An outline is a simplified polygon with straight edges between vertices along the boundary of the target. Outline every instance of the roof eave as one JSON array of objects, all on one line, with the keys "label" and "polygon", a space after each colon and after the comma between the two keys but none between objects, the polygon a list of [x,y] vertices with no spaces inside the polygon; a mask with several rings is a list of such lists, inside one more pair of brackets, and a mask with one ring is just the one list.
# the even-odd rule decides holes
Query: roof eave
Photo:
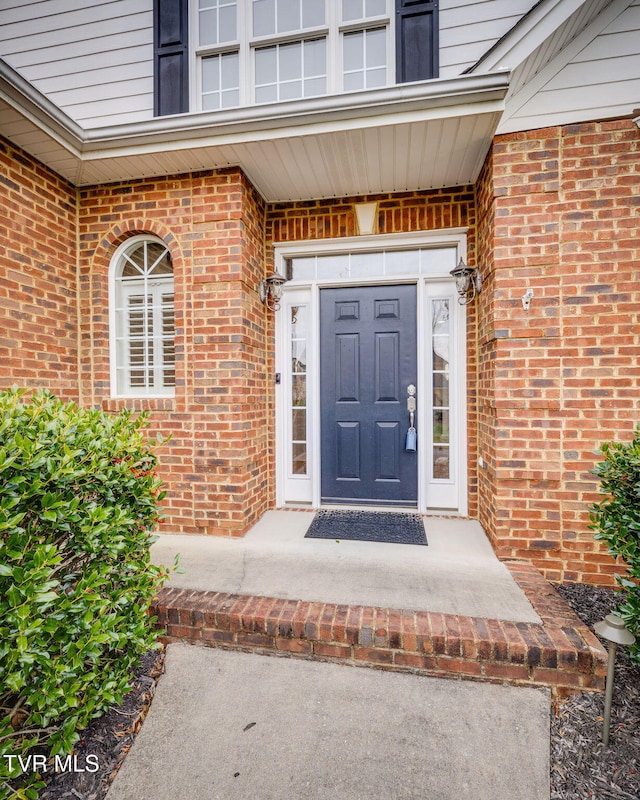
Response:
[{"label": "roof eave", "polygon": [[508,70],[512,71],[521,63],[588,0],[537,0],[529,11],[502,37],[471,67],[465,71],[467,75]]}]

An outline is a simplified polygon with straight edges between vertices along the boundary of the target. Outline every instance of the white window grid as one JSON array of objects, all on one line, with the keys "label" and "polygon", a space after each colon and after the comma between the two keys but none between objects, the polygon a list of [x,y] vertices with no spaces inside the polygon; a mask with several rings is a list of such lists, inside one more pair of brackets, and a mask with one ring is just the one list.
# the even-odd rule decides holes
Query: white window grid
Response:
[{"label": "white window grid", "polygon": [[[291,385],[290,407],[291,445],[289,467],[289,473],[291,477],[308,476],[308,396],[309,391],[308,380],[309,336],[309,309],[308,304],[299,304],[290,308],[290,318],[288,322],[291,358],[289,362]],[[304,361],[297,356],[304,353]],[[303,419],[305,424],[300,424],[299,419]]]},{"label": "white window grid", "polygon": [[[153,244],[157,247],[159,243],[155,240],[136,238],[135,242],[120,252],[116,259],[112,300],[112,349],[114,384],[114,393],[118,396],[173,396],[175,391],[175,349],[174,282],[173,273],[164,272],[154,275],[154,270],[168,254],[167,248],[162,245],[159,254],[150,258],[148,245]],[[143,247],[143,259],[142,264],[133,260],[128,255]],[[123,271],[129,265],[133,265],[136,274],[123,275]]]},{"label": "white window grid", "polygon": [[[322,95],[339,94],[350,91],[345,85],[344,50],[343,38],[346,34],[383,28],[386,33],[386,73],[384,86],[395,85],[395,17],[393,0],[359,0],[364,13],[380,10],[384,6],[384,12],[374,16],[343,19],[341,0],[325,0],[325,24],[261,36],[253,36],[252,0],[237,0],[236,39],[200,46],[199,27],[200,3],[204,11],[211,12],[229,4],[232,0],[191,0],[190,15],[190,41],[197,44],[191,47],[191,72],[195,79],[191,81],[191,108],[197,111],[256,105],[255,52],[261,48],[322,38],[326,39],[326,88]],[[203,60],[208,57],[220,56],[238,53],[237,105],[232,104],[234,87],[226,88],[226,93],[213,90],[203,94]],[[364,89],[381,86],[375,71],[377,68],[363,69]]]}]

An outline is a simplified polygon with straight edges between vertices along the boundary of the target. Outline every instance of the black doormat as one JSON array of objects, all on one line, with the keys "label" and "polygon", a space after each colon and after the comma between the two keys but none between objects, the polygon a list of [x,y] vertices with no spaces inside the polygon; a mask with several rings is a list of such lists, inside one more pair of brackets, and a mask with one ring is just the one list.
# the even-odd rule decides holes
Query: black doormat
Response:
[{"label": "black doormat", "polygon": [[417,514],[358,511],[344,511],[319,510],[304,537],[341,540],[357,540],[374,542],[427,545],[426,534],[422,518]]}]

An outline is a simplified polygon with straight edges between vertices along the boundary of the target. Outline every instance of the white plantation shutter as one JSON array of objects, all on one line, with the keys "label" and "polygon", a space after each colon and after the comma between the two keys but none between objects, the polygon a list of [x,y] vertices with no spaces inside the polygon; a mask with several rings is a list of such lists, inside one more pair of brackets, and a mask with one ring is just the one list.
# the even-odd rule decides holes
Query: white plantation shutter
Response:
[{"label": "white plantation shutter", "polygon": [[174,280],[169,250],[163,244],[154,240],[138,240],[120,254],[115,273],[115,352],[116,390],[118,395],[143,396],[170,396],[174,393],[175,375]]}]

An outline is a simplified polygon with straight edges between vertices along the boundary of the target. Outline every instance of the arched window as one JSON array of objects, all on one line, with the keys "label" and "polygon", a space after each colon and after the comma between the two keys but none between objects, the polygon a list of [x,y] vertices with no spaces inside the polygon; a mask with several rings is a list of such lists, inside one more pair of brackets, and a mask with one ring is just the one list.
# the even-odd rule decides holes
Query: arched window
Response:
[{"label": "arched window", "polygon": [[111,267],[111,369],[113,393],[120,396],[170,396],[174,395],[175,377],[174,278],[171,258],[168,248],[159,240],[143,236],[136,236],[123,243],[114,254]]}]

